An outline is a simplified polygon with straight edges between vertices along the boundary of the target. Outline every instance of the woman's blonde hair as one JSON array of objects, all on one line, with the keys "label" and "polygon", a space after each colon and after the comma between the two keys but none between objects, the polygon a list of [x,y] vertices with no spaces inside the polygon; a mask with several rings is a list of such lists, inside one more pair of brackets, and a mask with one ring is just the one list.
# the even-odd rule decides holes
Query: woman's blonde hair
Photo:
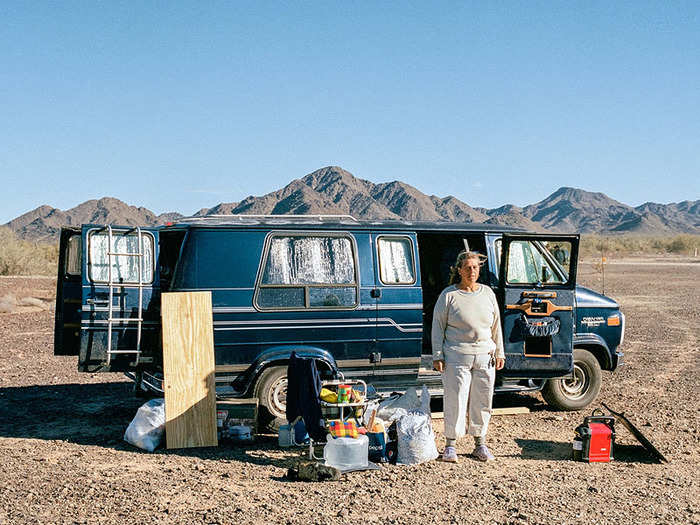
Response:
[{"label": "woman's blonde hair", "polygon": [[466,260],[471,259],[476,259],[481,267],[485,264],[487,257],[476,251],[470,251],[462,250],[457,256],[454,266],[450,266],[450,272],[449,285],[460,283],[462,278],[459,274],[459,270]]}]

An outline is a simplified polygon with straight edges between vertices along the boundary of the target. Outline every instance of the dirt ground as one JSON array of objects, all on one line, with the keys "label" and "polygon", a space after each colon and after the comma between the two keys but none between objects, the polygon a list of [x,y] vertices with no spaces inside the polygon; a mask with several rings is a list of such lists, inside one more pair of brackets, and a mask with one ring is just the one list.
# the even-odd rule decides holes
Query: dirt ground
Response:
[{"label": "dirt ground", "polygon": [[[653,259],[610,261],[605,272],[605,293],[620,302],[627,317],[624,366],[614,373],[606,373],[600,398],[583,413],[550,412],[538,394],[497,397],[495,406],[528,406],[530,414],[494,417],[488,438],[498,461],[483,465],[470,458],[471,442],[459,442],[460,462],[456,465],[434,462],[413,466],[387,466],[378,471],[348,474],[340,482],[310,483],[288,481],[284,476],[296,452],[278,448],[272,436],[246,447],[143,453],[122,441],[123,432],[141,402],[129,395],[130,385],[118,374],[78,374],[76,358],[52,356],[53,310],[45,309],[54,295],[54,280],[45,278],[0,277],[0,298],[15,295],[13,312],[0,313],[0,490],[0,523],[364,523],[665,523],[700,523],[700,361],[698,352],[700,317],[700,262]],[[581,464],[570,460],[573,430],[600,400],[627,414],[672,461],[665,465],[656,464],[620,424],[617,428],[616,460],[609,464]],[[590,261],[581,264],[579,281],[600,291],[603,277]],[[438,443],[442,448],[442,422],[435,420]]]}]

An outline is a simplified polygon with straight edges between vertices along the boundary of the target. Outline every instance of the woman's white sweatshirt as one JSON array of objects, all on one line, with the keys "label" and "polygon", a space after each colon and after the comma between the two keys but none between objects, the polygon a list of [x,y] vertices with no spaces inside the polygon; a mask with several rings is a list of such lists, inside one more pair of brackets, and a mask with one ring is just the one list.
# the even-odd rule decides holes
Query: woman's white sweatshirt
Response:
[{"label": "woman's white sweatshirt", "polygon": [[499,307],[494,293],[489,287],[480,284],[475,292],[461,290],[453,285],[446,288],[439,297],[434,309],[432,327],[432,346],[433,360],[444,360],[449,363],[459,364],[467,356],[494,352],[496,358],[505,358],[500,320]]}]

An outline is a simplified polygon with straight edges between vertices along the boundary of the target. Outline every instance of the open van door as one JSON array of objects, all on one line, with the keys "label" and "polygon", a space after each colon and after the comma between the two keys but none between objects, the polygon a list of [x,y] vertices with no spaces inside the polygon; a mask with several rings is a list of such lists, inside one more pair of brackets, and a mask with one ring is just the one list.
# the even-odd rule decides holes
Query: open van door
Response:
[{"label": "open van door", "polygon": [[80,347],[78,367],[80,371],[101,372],[134,370],[143,364],[152,363],[160,345],[159,317],[160,313],[160,284],[158,270],[158,230],[151,228],[84,225],[81,232],[82,250],[82,281]]},{"label": "open van door", "polygon": [[56,298],[54,336],[54,355],[79,355],[80,335],[81,297],[82,290],[81,283],[81,230],[77,228],[62,228],[60,235]]},{"label": "open van door", "polygon": [[502,321],[506,359],[503,376],[518,378],[541,378],[560,377],[570,374],[573,369],[573,337],[575,326],[575,290],[579,235],[519,234],[504,234],[500,242],[502,254],[500,258],[499,289],[502,311]]}]

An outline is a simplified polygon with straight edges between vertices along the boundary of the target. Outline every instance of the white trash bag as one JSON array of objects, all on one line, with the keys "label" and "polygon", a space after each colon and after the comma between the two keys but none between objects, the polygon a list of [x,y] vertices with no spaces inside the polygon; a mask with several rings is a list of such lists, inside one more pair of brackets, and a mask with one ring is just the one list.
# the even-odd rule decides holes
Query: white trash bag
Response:
[{"label": "white trash bag", "polygon": [[156,398],[148,401],[139,408],[134,418],[128,426],[124,435],[124,440],[129,443],[137,447],[150,452],[154,451],[160,443],[164,432],[165,424],[165,400],[162,398]]},{"label": "white trash bag", "polygon": [[421,410],[421,401],[419,400],[416,388],[409,388],[403,395],[393,396],[382,401],[377,408],[377,415],[383,422],[390,423],[403,417],[412,411]]},{"label": "white trash bag", "polygon": [[400,418],[397,424],[398,452],[397,463],[407,465],[420,463],[433,460],[438,457],[438,453],[435,441],[435,436],[432,427],[430,415],[422,411],[412,411]]}]

